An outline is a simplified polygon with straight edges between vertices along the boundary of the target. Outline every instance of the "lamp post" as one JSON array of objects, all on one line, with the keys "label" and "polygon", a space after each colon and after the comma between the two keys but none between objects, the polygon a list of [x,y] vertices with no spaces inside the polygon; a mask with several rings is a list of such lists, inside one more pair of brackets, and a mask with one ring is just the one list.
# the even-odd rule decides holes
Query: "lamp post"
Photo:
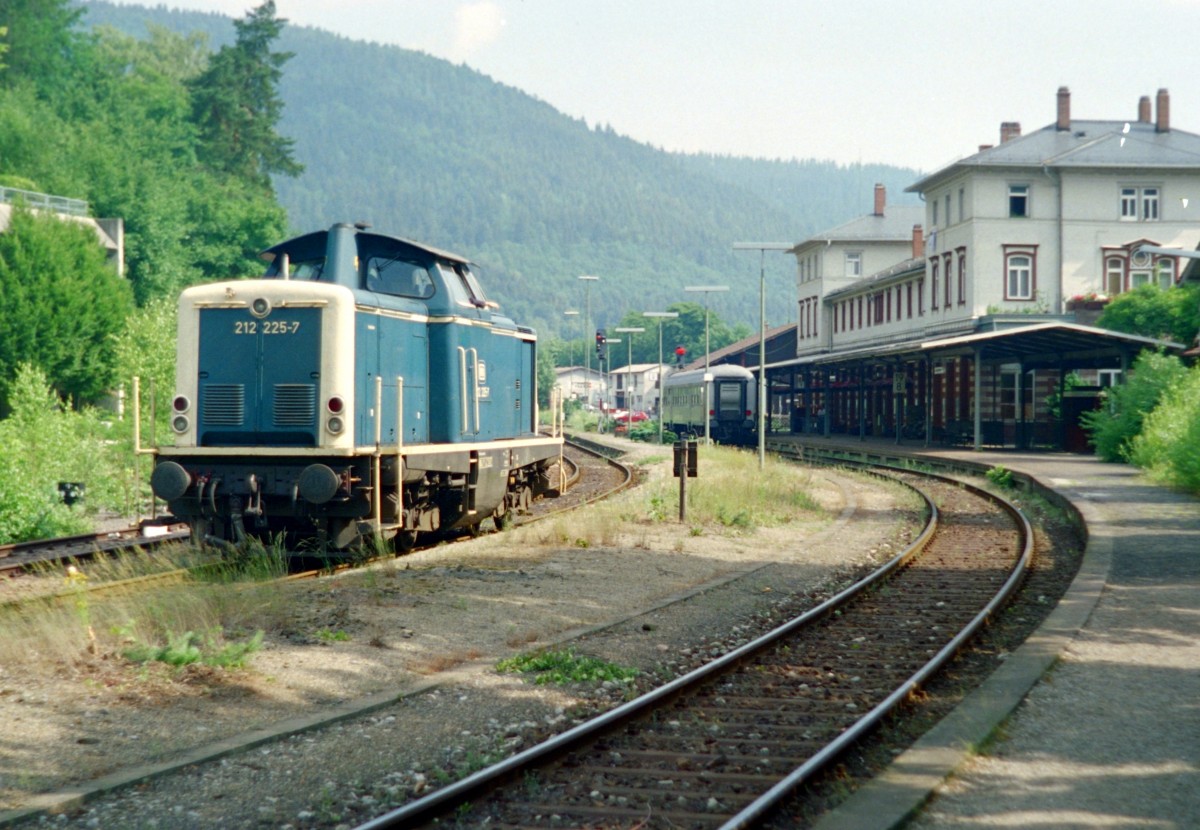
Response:
[{"label": "lamp post", "polygon": [[629,336],[627,340],[626,392],[627,428],[627,434],[631,424],[632,408],[632,374],[631,370],[632,360],[632,349],[633,335],[637,333],[641,333],[645,331],[645,327],[618,327],[614,330],[619,333],[627,333]]},{"label": "lamp post", "polygon": [[705,317],[705,360],[704,369],[705,403],[706,414],[705,421],[705,445],[707,446],[711,443],[710,434],[710,423],[713,411],[709,410],[710,399],[710,385],[712,381],[709,362],[710,345],[709,338],[709,304],[708,297],[709,293],[728,291],[730,287],[722,285],[718,286],[713,285],[709,286],[695,286],[685,287],[685,291],[690,292],[704,293]]},{"label": "lamp post", "polygon": [[759,368],[758,425],[758,452],[760,470],[765,466],[765,414],[767,395],[767,375],[765,363],[766,324],[765,281],[765,252],[769,250],[790,251],[794,246],[782,243],[733,243],[733,250],[758,250],[760,254],[760,323]]},{"label": "lamp post", "polygon": [[[611,395],[612,391],[611,378],[611,358],[607,353],[607,346],[618,344],[622,341],[618,338],[606,338],[605,343],[605,359],[602,370],[603,386],[603,401],[605,404],[602,409],[601,432],[603,432],[603,427],[607,419],[605,416],[613,409]],[[615,434],[615,420],[613,425]]]},{"label": "lamp post", "polygon": [[663,391],[663,376],[662,345],[663,341],[662,326],[664,319],[673,319],[679,316],[677,312],[666,312],[648,311],[643,313],[643,317],[656,318],[658,322],[658,370],[657,383],[659,392],[657,404],[658,410],[659,434],[659,444],[663,444],[663,407],[662,403]]},{"label": "lamp post", "polygon": [[587,333],[591,328],[590,300],[591,284],[599,280],[599,276],[589,275],[582,275],[577,278],[584,282],[585,288],[584,348],[585,364],[585,404],[591,405],[590,386],[590,354],[586,341]]},{"label": "lamp post", "polygon": [[[579,316],[579,310],[566,310],[562,313],[568,317]],[[569,356],[569,360],[572,367],[574,366],[573,361],[573,343],[570,347]],[[587,347],[586,338],[586,330],[582,332],[583,338],[583,348],[585,352]]]}]

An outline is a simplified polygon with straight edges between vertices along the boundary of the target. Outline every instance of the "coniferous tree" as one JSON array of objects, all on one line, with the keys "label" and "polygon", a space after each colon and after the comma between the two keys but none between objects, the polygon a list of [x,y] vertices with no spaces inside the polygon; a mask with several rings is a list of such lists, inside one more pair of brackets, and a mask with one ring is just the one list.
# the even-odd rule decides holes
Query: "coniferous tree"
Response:
[{"label": "coniferous tree", "polygon": [[274,0],[268,0],[234,23],[237,33],[235,45],[223,47],[213,56],[207,69],[191,83],[194,118],[201,134],[200,159],[213,170],[228,174],[271,192],[270,174],[298,175],[304,169],[292,156],[293,141],[278,134],[276,128],[282,114],[283,103],[278,91],[283,66],[293,55],[288,52],[272,52],[271,48],[286,21],[276,17]]}]

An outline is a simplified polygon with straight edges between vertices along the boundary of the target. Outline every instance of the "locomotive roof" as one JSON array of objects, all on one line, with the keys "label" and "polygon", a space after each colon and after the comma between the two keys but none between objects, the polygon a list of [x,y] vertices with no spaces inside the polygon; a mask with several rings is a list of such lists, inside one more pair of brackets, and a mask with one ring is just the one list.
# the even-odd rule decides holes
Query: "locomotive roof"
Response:
[{"label": "locomotive roof", "polygon": [[[435,258],[463,264],[471,264],[470,260],[459,255],[399,236],[369,232],[367,228],[357,224],[341,223],[333,228],[352,229],[360,237],[397,242],[428,254]],[[260,255],[263,260],[272,261],[282,252],[296,250],[325,250],[325,244],[332,229],[317,231],[291,238],[264,250]]]}]

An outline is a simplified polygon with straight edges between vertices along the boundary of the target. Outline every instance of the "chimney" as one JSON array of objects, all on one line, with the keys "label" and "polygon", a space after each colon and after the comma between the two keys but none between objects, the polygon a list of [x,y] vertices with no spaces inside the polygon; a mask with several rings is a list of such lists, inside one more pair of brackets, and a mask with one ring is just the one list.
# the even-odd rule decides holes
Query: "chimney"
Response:
[{"label": "chimney", "polygon": [[1138,115],[1137,119],[1139,123],[1147,124],[1151,123],[1151,104],[1149,96],[1141,96],[1138,103]]},{"label": "chimney", "polygon": [[1159,88],[1157,95],[1156,132],[1169,132],[1170,128],[1170,119],[1169,94],[1166,88]]},{"label": "chimney", "polygon": [[914,224],[912,231],[912,259],[920,259],[924,257],[924,246],[923,227],[919,224]]},{"label": "chimney", "polygon": [[1057,97],[1057,114],[1056,129],[1059,131],[1070,131],[1070,94],[1069,89],[1065,86],[1058,88]]},{"label": "chimney", "polygon": [[1000,143],[1002,144],[1021,136],[1021,126],[1019,122],[1002,122],[1000,126]]},{"label": "chimney", "polygon": [[881,183],[876,183],[874,189],[874,216],[883,216],[885,211],[886,197],[886,187]]}]

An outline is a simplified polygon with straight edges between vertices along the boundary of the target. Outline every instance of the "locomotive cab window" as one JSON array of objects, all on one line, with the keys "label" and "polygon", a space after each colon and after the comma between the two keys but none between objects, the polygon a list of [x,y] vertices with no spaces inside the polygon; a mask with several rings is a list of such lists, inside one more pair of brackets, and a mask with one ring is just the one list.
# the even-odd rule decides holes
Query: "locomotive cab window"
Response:
[{"label": "locomotive cab window", "polygon": [[367,290],[384,294],[419,299],[427,299],[433,296],[434,286],[428,271],[423,265],[395,257],[371,256],[366,259],[364,266],[365,282]]},{"label": "locomotive cab window", "polygon": [[[304,281],[319,281],[323,273],[326,261],[324,257],[317,257],[308,259],[292,259],[288,264],[288,279]],[[266,277],[281,277],[282,257],[276,257],[267,270]]]},{"label": "locomotive cab window", "polygon": [[465,265],[459,264],[451,265],[447,263],[440,263],[441,270],[457,304],[462,305],[469,305],[479,308],[484,308],[490,306],[475,276]]}]

